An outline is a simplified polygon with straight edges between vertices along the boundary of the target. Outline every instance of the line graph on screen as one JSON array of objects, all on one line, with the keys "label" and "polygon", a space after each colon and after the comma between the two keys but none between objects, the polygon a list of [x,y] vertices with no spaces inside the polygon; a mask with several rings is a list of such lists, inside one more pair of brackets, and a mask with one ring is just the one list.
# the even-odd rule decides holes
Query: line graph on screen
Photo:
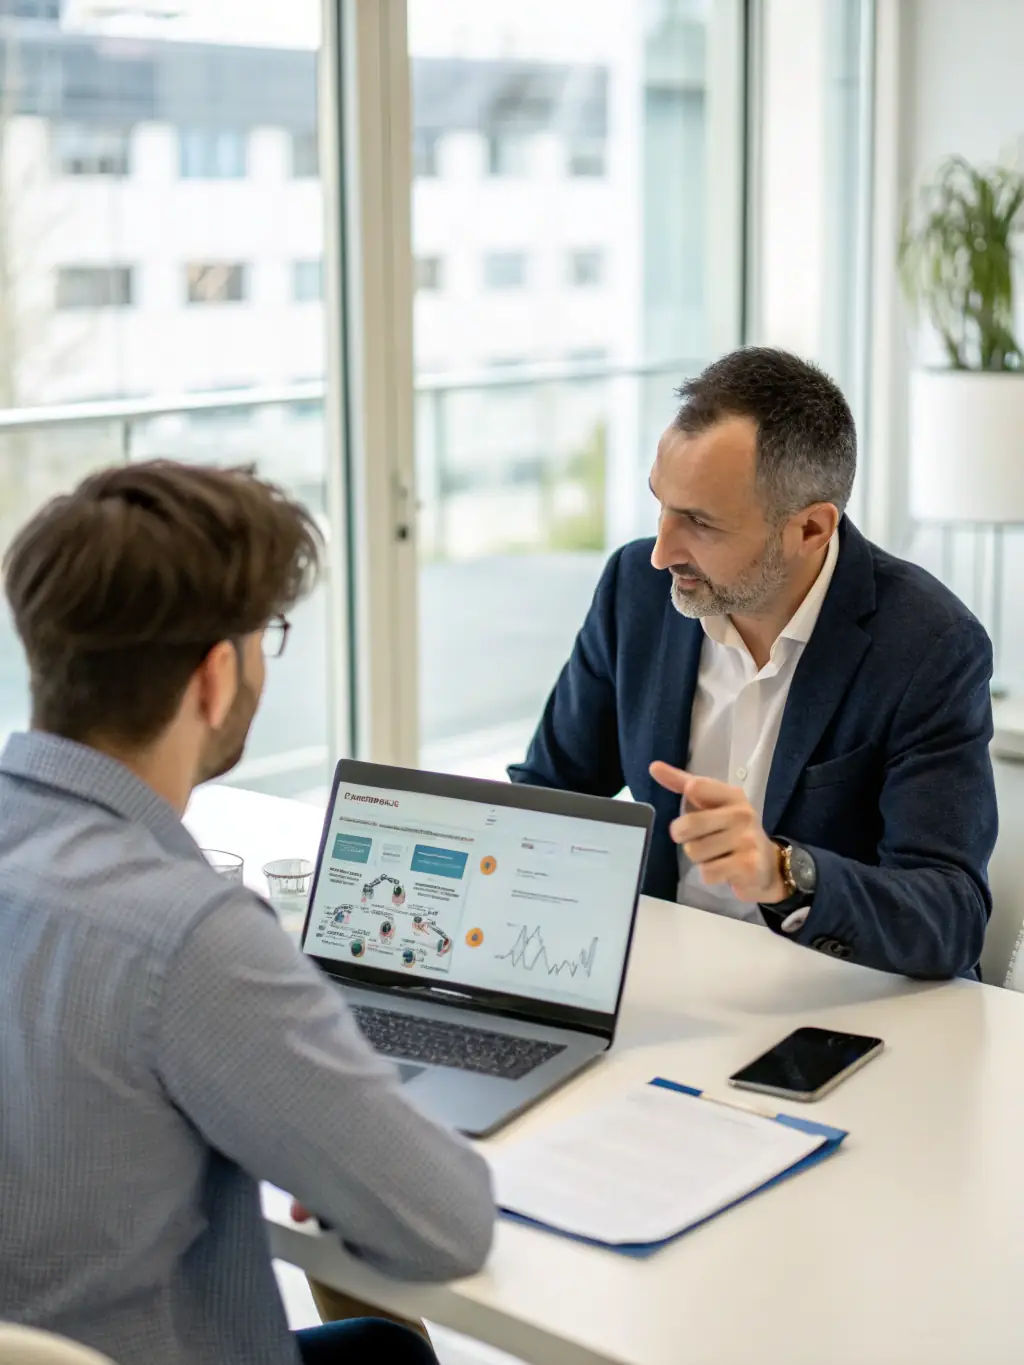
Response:
[{"label": "line graph on screen", "polygon": [[550,976],[559,977],[565,975],[574,978],[581,974],[587,978],[591,977],[600,939],[596,936],[591,939],[589,946],[581,947],[574,956],[559,959],[556,954],[550,953],[539,925],[533,927],[520,923],[508,922],[508,927],[518,932],[507,951],[495,953],[495,960],[507,962],[510,968],[528,973],[543,972]]}]

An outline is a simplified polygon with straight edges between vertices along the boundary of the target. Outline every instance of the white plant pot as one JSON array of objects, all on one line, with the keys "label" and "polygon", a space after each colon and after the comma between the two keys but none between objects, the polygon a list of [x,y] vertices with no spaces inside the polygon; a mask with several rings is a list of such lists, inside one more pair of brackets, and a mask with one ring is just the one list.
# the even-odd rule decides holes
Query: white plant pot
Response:
[{"label": "white plant pot", "polygon": [[912,374],[910,400],[910,502],[912,518],[924,522],[965,523],[1024,523],[1024,372],[1001,373],[947,370],[919,370]]}]

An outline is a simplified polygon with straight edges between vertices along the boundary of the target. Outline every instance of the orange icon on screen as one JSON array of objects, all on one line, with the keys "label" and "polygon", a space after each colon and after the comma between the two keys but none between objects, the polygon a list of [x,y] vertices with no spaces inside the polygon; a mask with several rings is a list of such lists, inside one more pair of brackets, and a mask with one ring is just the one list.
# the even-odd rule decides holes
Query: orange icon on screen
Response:
[{"label": "orange icon on screen", "polygon": [[469,947],[475,948],[481,946],[484,940],[484,936],[483,931],[479,928],[472,928],[466,935],[465,941]]},{"label": "orange icon on screen", "polygon": [[480,867],[481,873],[486,876],[492,875],[497,870],[497,860],[492,856],[488,855],[481,860]]}]

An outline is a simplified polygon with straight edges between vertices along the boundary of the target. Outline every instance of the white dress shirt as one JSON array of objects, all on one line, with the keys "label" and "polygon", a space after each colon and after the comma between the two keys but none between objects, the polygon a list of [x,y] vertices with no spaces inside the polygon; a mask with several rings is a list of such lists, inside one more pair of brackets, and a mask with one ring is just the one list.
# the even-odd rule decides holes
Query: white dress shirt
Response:
[{"label": "white dress shirt", "polygon": [[[752,656],[729,617],[712,617],[701,620],[705,633],[692,712],[687,771],[741,787],[758,816],[762,816],[769,775],[788,695],[800,658],[812,634],[833,577],[839,551],[838,537],[833,535],[821,571],[804,600],[773,645],[768,662],[758,671]],[[757,905],[738,901],[728,885],[707,886],[680,847],[680,874],[677,901],[738,919],[765,923]],[[785,921],[784,928],[794,931],[806,920],[806,910],[796,912]]]}]

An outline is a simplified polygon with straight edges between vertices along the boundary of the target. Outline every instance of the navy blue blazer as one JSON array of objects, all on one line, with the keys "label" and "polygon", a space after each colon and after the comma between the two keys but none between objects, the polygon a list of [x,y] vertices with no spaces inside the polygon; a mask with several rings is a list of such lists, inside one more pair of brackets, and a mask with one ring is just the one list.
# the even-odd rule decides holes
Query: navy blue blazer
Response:
[{"label": "navy blue blazer", "polygon": [[[820,617],[795,672],[770,772],[763,818],[766,831],[808,848],[817,861],[818,887],[807,921],[795,941],[862,964],[921,978],[943,978],[976,972],[991,906],[986,870],[997,834],[997,809],[989,747],[993,731],[990,691],[992,648],[983,627],[954,596],[926,572],[873,546],[844,518],[838,562]],[[508,770],[515,781],[613,797],[627,785],[634,798],[652,804],[658,816],[643,890],[653,896],[675,900],[680,870],[667,826],[679,812],[679,798],[654,784],[647,767],[655,758],[683,768],[688,763],[690,718],[704,636],[700,622],[685,618],[671,606],[669,575],[649,563],[653,541],[642,539],[615,552],[603,573],[587,618],[547,705],[525,761]]]}]

